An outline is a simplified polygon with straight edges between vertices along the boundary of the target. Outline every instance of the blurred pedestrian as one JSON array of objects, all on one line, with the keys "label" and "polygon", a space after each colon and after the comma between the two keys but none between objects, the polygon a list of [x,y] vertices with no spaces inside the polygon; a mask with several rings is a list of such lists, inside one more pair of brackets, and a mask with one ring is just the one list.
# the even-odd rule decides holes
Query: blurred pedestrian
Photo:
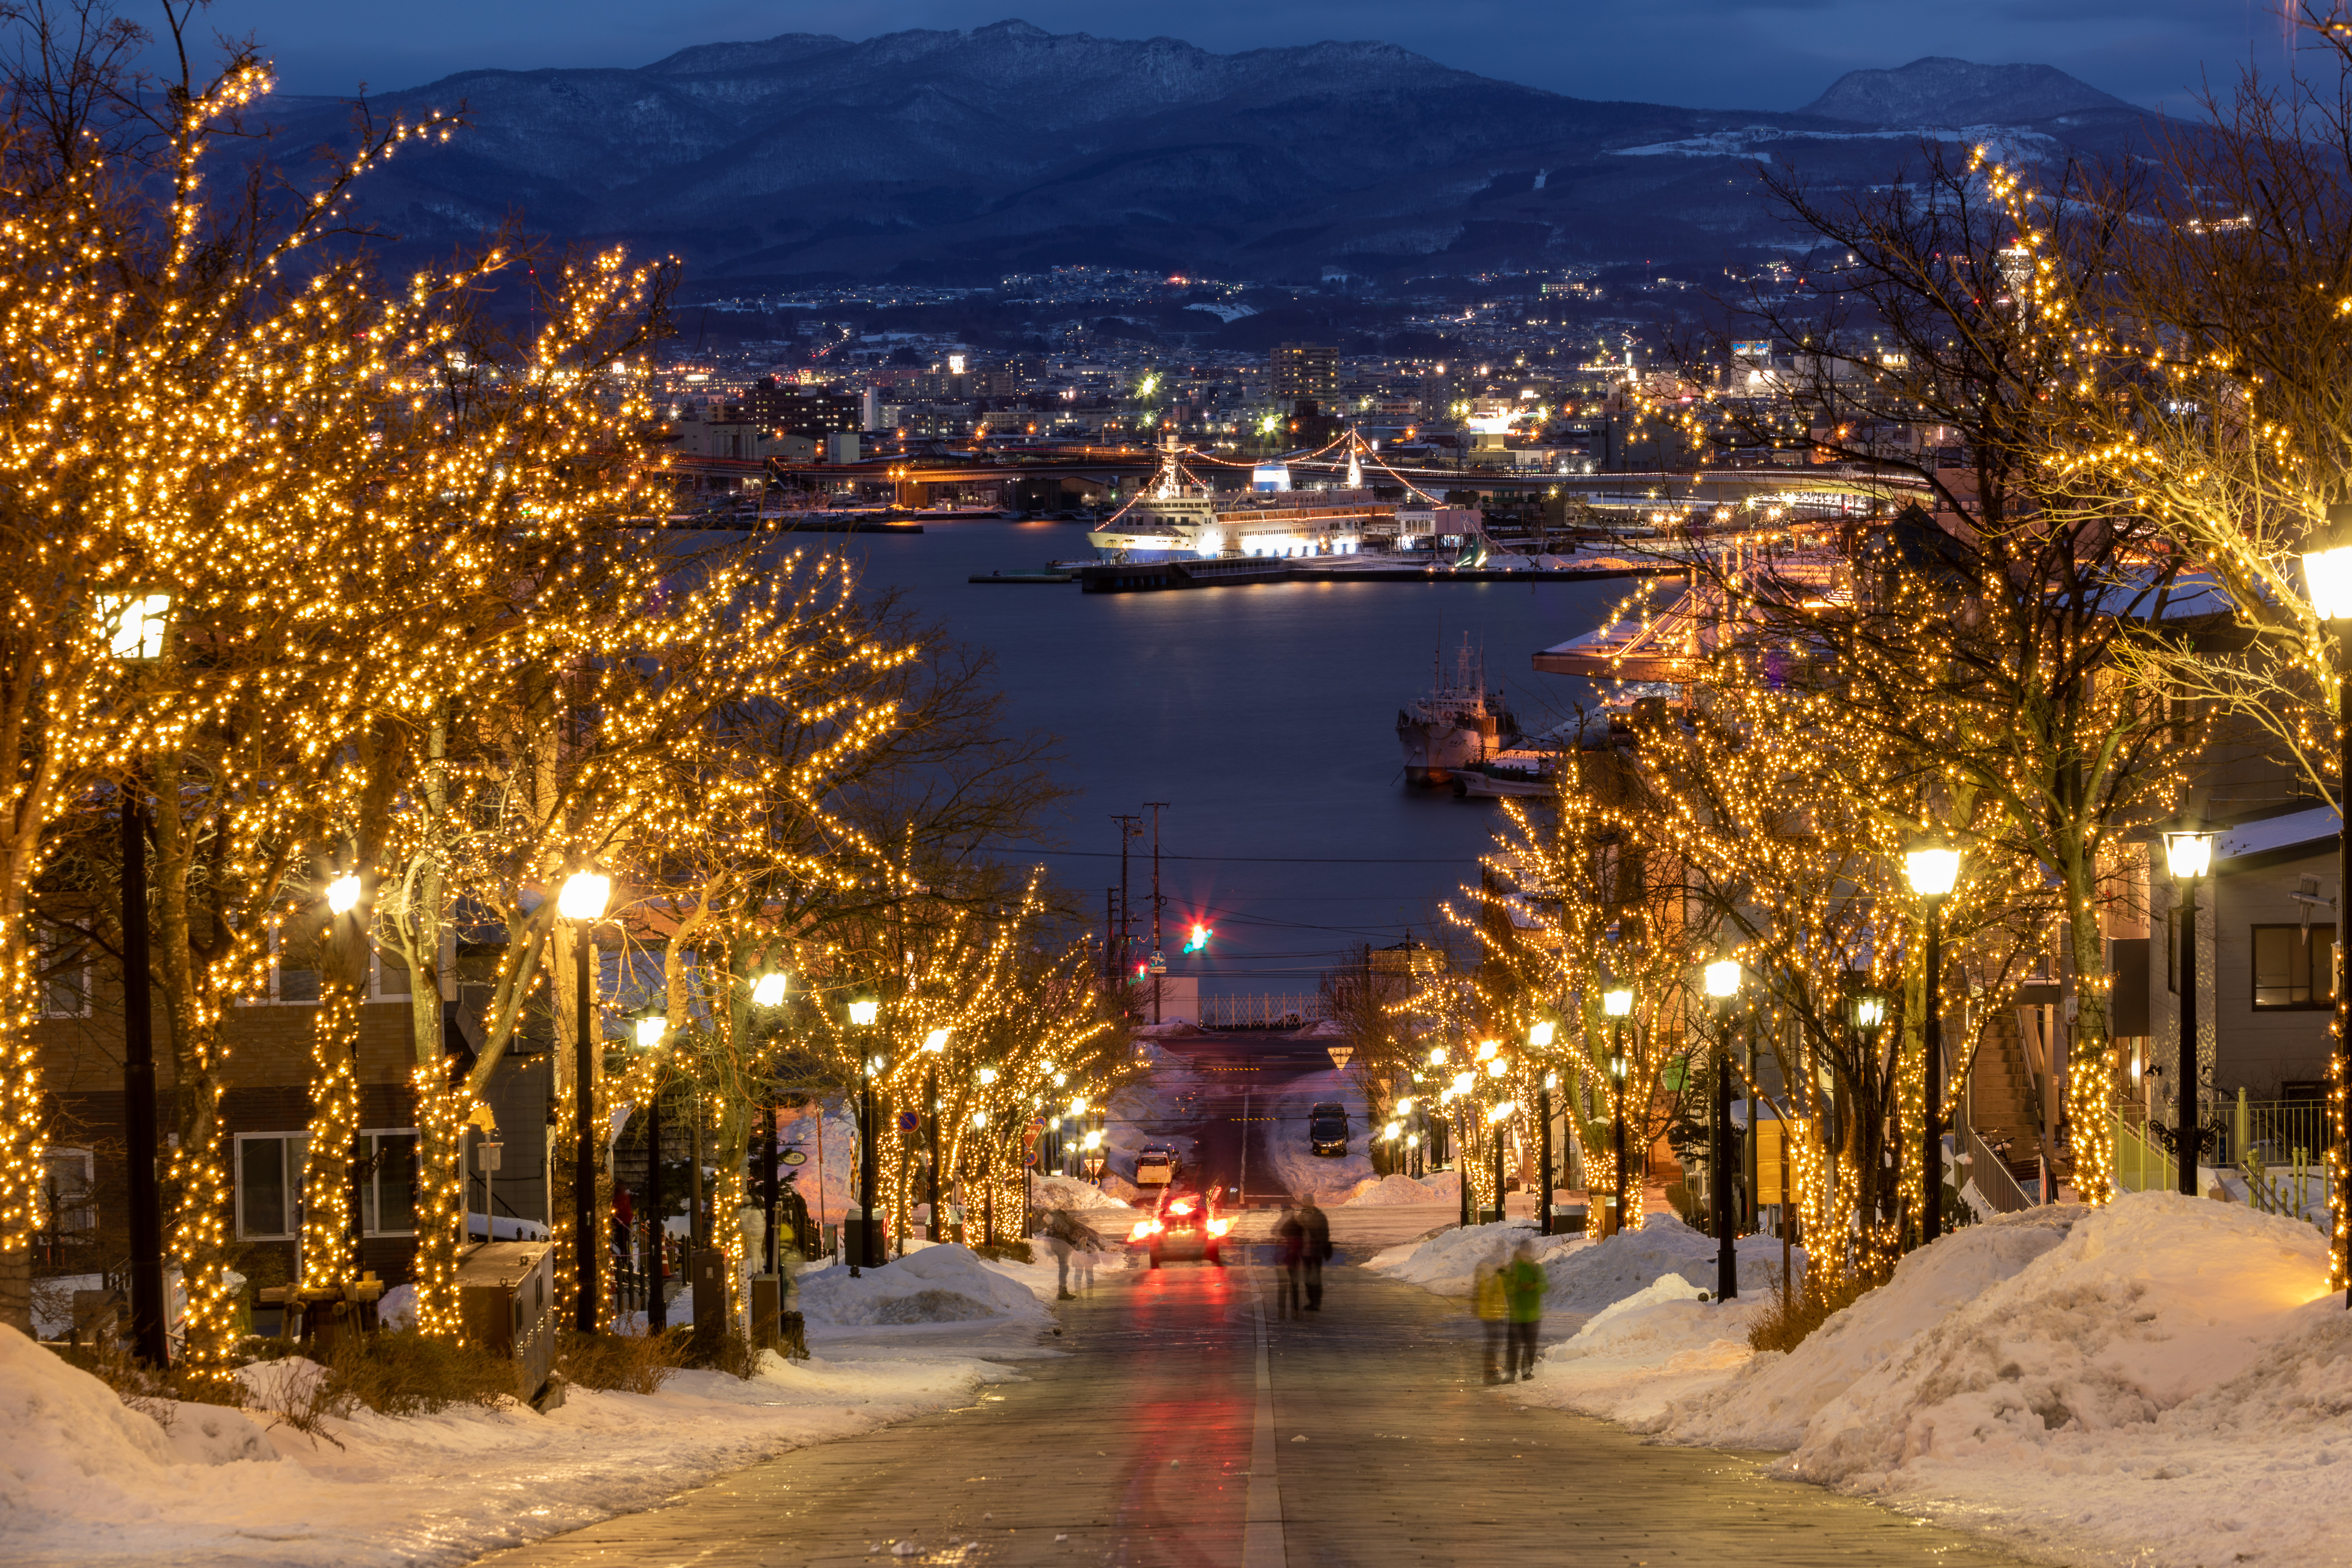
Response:
[{"label": "blurred pedestrian", "polygon": [[1311,1194],[1303,1198],[1298,1217],[1303,1233],[1303,1263],[1305,1274],[1306,1310],[1319,1310],[1323,1294],[1322,1267],[1333,1255],[1328,1215],[1317,1205]]},{"label": "blurred pedestrian", "polygon": [[1472,1306],[1483,1327],[1485,1381],[1491,1384],[1500,1381],[1503,1344],[1508,1311],[1508,1298],[1501,1269],[1496,1259],[1482,1258],[1474,1268],[1471,1289]]},{"label": "blurred pedestrian", "polygon": [[1053,1210],[1046,1226],[1046,1242],[1057,1262],[1057,1300],[1067,1300],[1076,1299],[1069,1288],[1070,1265],[1073,1254],[1082,1248],[1081,1228],[1066,1205]]},{"label": "blurred pedestrian", "polygon": [[1531,1380],[1534,1372],[1538,1338],[1548,1280],[1543,1268],[1536,1259],[1531,1243],[1521,1241],[1503,1272],[1501,1281],[1507,1298],[1509,1343],[1503,1381]]},{"label": "blurred pedestrian", "polygon": [[1286,1199],[1275,1230],[1278,1262],[1282,1269],[1283,1282],[1280,1316],[1287,1318],[1297,1316],[1301,1309],[1301,1269],[1306,1249],[1307,1233],[1298,1215]]}]

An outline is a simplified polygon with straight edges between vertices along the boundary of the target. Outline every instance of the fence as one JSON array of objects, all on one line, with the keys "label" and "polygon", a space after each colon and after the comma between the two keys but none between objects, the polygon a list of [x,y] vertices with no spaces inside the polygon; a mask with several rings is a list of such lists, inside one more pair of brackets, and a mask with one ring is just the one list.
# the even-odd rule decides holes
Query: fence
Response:
[{"label": "fence", "polygon": [[2319,1158],[2331,1141],[2326,1103],[2315,1099],[2255,1102],[2241,1100],[2221,1108],[2217,1161],[2231,1165],[2242,1165],[2252,1158],[2268,1166],[2295,1163],[2299,1152],[2305,1163]]},{"label": "fence", "polygon": [[1312,993],[1297,994],[1270,994],[1202,997],[1200,1001],[1200,1026],[1209,1028],[1293,1028],[1325,1020],[1329,1016],[1328,1002],[1320,994]]},{"label": "fence", "polygon": [[[2163,1147],[2158,1135],[2136,1119],[2127,1119],[2122,1111],[2110,1110],[2115,1142],[2114,1163],[2118,1186],[2129,1191],[2171,1191],[2177,1188],[2178,1169],[2170,1153]],[[2139,1106],[2128,1107],[2134,1118],[2139,1114]]]},{"label": "fence", "polygon": [[1968,1156],[1969,1163],[1964,1180],[1975,1182],[1978,1192],[1993,1209],[2000,1213],[2016,1213],[2035,1205],[2035,1200],[2026,1194],[2000,1157],[1987,1145],[1974,1128],[1964,1121],[1960,1121],[1961,1151]]}]

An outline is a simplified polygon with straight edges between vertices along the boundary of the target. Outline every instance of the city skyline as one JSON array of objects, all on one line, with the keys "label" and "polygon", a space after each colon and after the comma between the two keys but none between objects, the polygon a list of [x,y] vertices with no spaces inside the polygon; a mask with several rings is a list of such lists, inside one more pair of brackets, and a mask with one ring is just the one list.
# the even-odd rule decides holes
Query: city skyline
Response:
[{"label": "city skyline", "polygon": [[602,0],[562,5],[520,0],[487,21],[481,10],[435,0],[391,12],[347,12],[331,16],[279,0],[222,0],[202,18],[223,34],[256,34],[278,61],[286,90],[325,95],[412,87],[463,70],[642,66],[684,47],[807,32],[858,40],[908,28],[967,29],[1017,17],[1050,31],[1125,38],[1172,37],[1221,54],[1336,39],[1388,41],[1453,68],[1580,98],[1783,110],[1809,102],[1849,69],[1896,67],[1924,56],[2056,66],[2114,95],[2176,114],[2192,113],[2201,86],[2228,89],[2245,62],[2273,74],[2291,64],[2276,5],[2217,7],[2174,0],[2144,5],[2094,0],[2056,6],[2007,3],[1962,12],[1912,1],[1865,6],[1853,0],[1796,0],[1770,5],[1696,0],[1593,16],[1542,14],[1480,0],[1439,16],[1395,4],[1288,5],[1276,13],[1219,2],[1189,9],[1180,20],[1144,5],[975,5],[967,0],[919,0],[887,15],[830,0],[789,0],[751,6],[683,5],[655,14]]}]

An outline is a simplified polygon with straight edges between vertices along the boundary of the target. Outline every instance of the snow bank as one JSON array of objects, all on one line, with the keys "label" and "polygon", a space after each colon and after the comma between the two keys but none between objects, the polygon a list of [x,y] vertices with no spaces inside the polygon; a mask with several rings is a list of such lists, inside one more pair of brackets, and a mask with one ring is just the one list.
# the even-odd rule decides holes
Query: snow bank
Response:
[{"label": "snow bank", "polygon": [[801,1310],[813,1325],[842,1326],[962,1321],[1002,1319],[1044,1321],[1046,1315],[1031,1288],[993,1268],[963,1246],[940,1245],[914,1249],[878,1268],[866,1268],[856,1279],[840,1264],[804,1271],[796,1278],[796,1297]]},{"label": "snow bank", "polygon": [[[1034,1204],[1040,1210],[1067,1207],[1075,1212],[1101,1209],[1127,1209],[1129,1205],[1095,1184],[1063,1176],[1040,1176],[1034,1179]],[[1129,1184],[1122,1182],[1120,1185],[1133,1191]]]},{"label": "snow bank", "polygon": [[[1538,1237],[1533,1218],[1444,1231],[1425,1240],[1390,1248],[1370,1258],[1367,1267],[1440,1294],[1466,1295],[1477,1263],[1499,1258],[1522,1240],[1532,1241],[1548,1275],[1547,1311],[1569,1313],[1596,1313],[1644,1289],[1664,1276],[1676,1276],[1694,1292],[1716,1287],[1717,1244],[1670,1214],[1652,1213],[1641,1230],[1622,1232],[1599,1243],[1580,1236]],[[1741,1292],[1759,1294],[1780,1278],[1780,1243],[1769,1236],[1741,1237],[1736,1248]]]},{"label": "snow bank", "polygon": [[1388,1248],[1369,1258],[1365,1267],[1404,1283],[1420,1285],[1433,1293],[1466,1297],[1479,1264],[1500,1264],[1523,1241],[1534,1247],[1536,1257],[1547,1264],[1563,1249],[1585,1245],[1579,1237],[1538,1237],[1532,1220],[1518,1220],[1498,1225],[1448,1228],[1429,1238]]},{"label": "snow bank", "polygon": [[[1013,1375],[1003,1368],[960,1355],[789,1363],[771,1355],[751,1381],[710,1372],[684,1372],[652,1396],[572,1390],[564,1405],[544,1416],[513,1405],[399,1420],[365,1414],[324,1423],[334,1441],[309,1439],[272,1422],[269,1413],[159,1403],[170,1426],[121,1405],[105,1385],[13,1331],[0,1328],[0,1558],[15,1568],[63,1568],[106,1562],[357,1568],[453,1568],[490,1552],[657,1504],[685,1489],[795,1446],[858,1433],[964,1401],[976,1384]],[[316,1372],[306,1363],[275,1363],[274,1377],[289,1382]]]},{"label": "snow bank", "polygon": [[1368,1177],[1334,1200],[1338,1205],[1381,1206],[1402,1205],[1430,1205],[1450,1200],[1458,1201],[1452,1193],[1442,1198],[1421,1182],[1407,1176],[1392,1174],[1385,1177]]},{"label": "snow bank", "polygon": [[2311,1226],[2225,1204],[2151,1192],[2094,1211],[2058,1205],[1966,1227],[1904,1260],[1891,1281],[1832,1319],[1790,1354],[1748,1355],[1732,1320],[1757,1309],[1678,1300],[1669,1281],[1600,1317],[1550,1353],[1522,1397],[1618,1416],[1671,1441],[1790,1449],[1779,1468],[2024,1543],[2036,1556],[2175,1568],[2225,1561],[2340,1561],[2341,1464],[2352,1458],[2352,1317],[2326,1288],[2325,1242]]}]

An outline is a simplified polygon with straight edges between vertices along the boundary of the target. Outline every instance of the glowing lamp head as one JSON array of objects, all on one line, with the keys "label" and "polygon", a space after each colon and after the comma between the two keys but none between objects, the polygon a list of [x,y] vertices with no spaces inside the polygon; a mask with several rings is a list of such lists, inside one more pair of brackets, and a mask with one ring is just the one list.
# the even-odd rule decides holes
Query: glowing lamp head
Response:
[{"label": "glowing lamp head", "polygon": [[1741,981],[1741,966],[1737,960],[1726,958],[1705,965],[1704,979],[1706,994],[1719,1001],[1738,994]]},{"label": "glowing lamp head", "polygon": [[976,1076],[978,1081],[984,1086],[990,1085],[995,1082],[999,1076],[998,1069],[992,1067],[983,1066],[977,1069]]},{"label": "glowing lamp head", "polygon": [[356,908],[360,900],[362,889],[361,879],[355,875],[346,875],[331,883],[326,891],[326,901],[331,911],[338,915],[350,913]]},{"label": "glowing lamp head", "polygon": [[944,1052],[951,1031],[945,1027],[938,1027],[928,1032],[920,1047],[925,1053],[937,1055]]},{"label": "glowing lamp head", "polygon": [[1476,1055],[1478,1061],[1487,1061],[1493,1059],[1497,1054],[1500,1048],[1498,1041],[1487,1040],[1480,1043],[1477,1048]]},{"label": "glowing lamp head", "polygon": [[2187,879],[2204,877],[2210,871],[2213,835],[2200,826],[2167,831],[2163,836],[2168,868],[2176,879]]},{"label": "glowing lamp head", "polygon": [[97,628],[114,658],[131,662],[158,659],[163,655],[167,621],[172,601],[165,593],[122,595],[99,595],[96,605]]},{"label": "glowing lamp head", "polygon": [[1417,1147],[1420,1142],[1420,1137],[1418,1133],[1407,1133],[1405,1141],[1409,1149]]},{"label": "glowing lamp head", "polygon": [[1542,1086],[1548,1090],[1558,1089],[1558,1077],[1557,1072],[1547,1072]]},{"label": "glowing lamp head", "polygon": [[878,1018],[879,1000],[872,997],[858,997],[848,1003],[847,1015],[851,1025],[861,1027],[872,1026]]},{"label": "glowing lamp head", "polygon": [[635,1025],[635,1043],[639,1048],[648,1050],[658,1048],[668,1030],[667,1016],[659,1015],[649,1015],[636,1019]]},{"label": "glowing lamp head", "polygon": [[1447,1065],[1449,1058],[1447,1049],[1443,1047],[1432,1047],[1429,1056],[1429,1064],[1433,1067],[1443,1067]]},{"label": "glowing lamp head", "polygon": [[1472,1072],[1465,1070],[1456,1074],[1452,1080],[1451,1089],[1455,1095],[1467,1095],[1474,1089],[1475,1079]]},{"label": "glowing lamp head", "polygon": [[1103,1142],[1103,1133],[1099,1131],[1088,1131],[1083,1139],[1082,1147],[1089,1151],[1099,1149]]},{"label": "glowing lamp head", "polygon": [[1412,1113],[1414,1103],[1412,1098],[1407,1097],[1400,1100],[1397,1103],[1396,1109],[1399,1115],[1409,1115]]},{"label": "glowing lamp head", "polygon": [[974,1128],[984,1128],[987,1124],[987,1113],[985,1110],[978,1110],[973,1112],[971,1121]]},{"label": "glowing lamp head", "polygon": [[784,999],[787,988],[787,975],[782,972],[770,972],[760,976],[754,984],[751,994],[754,1005],[765,1007],[778,1006]]},{"label": "glowing lamp head", "polygon": [[1960,852],[1945,845],[1926,842],[1907,850],[1905,857],[1906,877],[1914,894],[1925,898],[1939,898],[1948,895],[1956,885],[1960,861]]},{"label": "glowing lamp head", "polygon": [[572,874],[562,885],[558,897],[558,911],[564,919],[574,921],[596,921],[604,915],[610,899],[611,879],[602,874],[583,870]]},{"label": "glowing lamp head", "polygon": [[1486,1068],[1489,1078],[1500,1079],[1506,1076],[1508,1070],[1508,1063],[1498,1057],[1487,1062]]},{"label": "glowing lamp head", "polygon": [[1604,992],[1601,999],[1605,1016],[1614,1018],[1629,1016],[1633,1011],[1634,994],[1631,988],[1618,987]]},{"label": "glowing lamp head", "polygon": [[2307,591],[2315,611],[2321,619],[2338,622],[2352,620],[2352,506],[2338,504],[2328,507],[2326,523],[2307,540],[2302,556],[2305,573]]},{"label": "glowing lamp head", "polygon": [[1505,1101],[1496,1105],[1489,1111],[1487,1119],[1491,1124],[1499,1124],[1516,1113],[1516,1104],[1511,1101]]},{"label": "glowing lamp head", "polygon": [[1540,1049],[1551,1047],[1555,1035],[1555,1025],[1549,1021],[1540,1021],[1531,1026],[1528,1036],[1530,1047]]},{"label": "glowing lamp head", "polygon": [[1866,1031],[1874,1030],[1884,1024],[1885,1016],[1885,998],[1875,994],[1866,993],[1858,996],[1853,1003],[1853,1017],[1856,1027]]}]

